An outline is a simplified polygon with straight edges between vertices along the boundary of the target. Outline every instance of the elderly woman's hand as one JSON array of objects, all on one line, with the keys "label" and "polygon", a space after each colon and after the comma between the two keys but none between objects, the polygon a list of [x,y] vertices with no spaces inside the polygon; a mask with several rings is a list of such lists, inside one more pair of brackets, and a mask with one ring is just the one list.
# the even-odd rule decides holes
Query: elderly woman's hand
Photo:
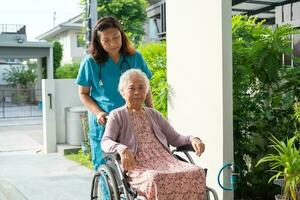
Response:
[{"label": "elderly woman's hand", "polygon": [[192,139],[192,145],[196,153],[196,155],[201,156],[201,155],[205,150],[205,144],[198,138],[196,137]]},{"label": "elderly woman's hand", "polygon": [[127,171],[134,169],[135,165],[135,159],[133,154],[129,149],[125,149],[120,155],[121,159],[121,163],[124,170]]}]

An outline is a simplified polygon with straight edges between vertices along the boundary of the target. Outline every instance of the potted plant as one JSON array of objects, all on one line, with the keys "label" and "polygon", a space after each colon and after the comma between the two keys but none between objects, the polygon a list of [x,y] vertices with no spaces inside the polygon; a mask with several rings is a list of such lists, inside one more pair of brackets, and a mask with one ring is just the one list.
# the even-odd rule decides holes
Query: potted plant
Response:
[{"label": "potted plant", "polygon": [[269,146],[274,149],[276,153],[268,154],[260,159],[256,165],[257,166],[263,163],[269,163],[270,170],[276,174],[270,178],[269,181],[270,183],[273,180],[283,178],[283,194],[274,196],[276,199],[293,200],[300,200],[300,150],[296,146],[296,142],[299,141],[300,136],[298,134],[293,137],[289,139],[285,142],[284,141],[280,141],[273,136],[271,139],[272,145]]}]

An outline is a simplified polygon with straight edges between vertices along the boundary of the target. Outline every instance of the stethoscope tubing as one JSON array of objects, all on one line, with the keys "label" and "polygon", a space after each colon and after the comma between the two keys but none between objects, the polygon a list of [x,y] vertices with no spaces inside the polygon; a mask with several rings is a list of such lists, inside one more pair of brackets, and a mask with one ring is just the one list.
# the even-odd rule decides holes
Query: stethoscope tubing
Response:
[{"label": "stethoscope tubing", "polygon": [[[127,60],[125,54],[124,56],[123,54],[122,59],[120,66],[119,65],[120,69],[121,75],[127,70],[126,68],[130,69],[129,68],[129,64]],[[99,66],[99,83],[100,87],[103,87],[104,84],[102,78],[102,67],[103,67],[100,63]],[[124,68],[124,63],[127,67],[126,66],[124,71]]]}]

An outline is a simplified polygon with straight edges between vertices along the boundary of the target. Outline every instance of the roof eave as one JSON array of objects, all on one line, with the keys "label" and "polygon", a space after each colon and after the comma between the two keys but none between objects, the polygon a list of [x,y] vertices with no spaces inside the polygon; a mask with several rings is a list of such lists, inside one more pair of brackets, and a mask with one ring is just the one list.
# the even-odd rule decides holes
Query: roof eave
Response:
[{"label": "roof eave", "polygon": [[63,24],[59,25],[55,27],[47,32],[41,35],[36,37],[36,39],[41,40],[50,40],[56,36],[66,31],[71,30],[80,30],[82,29],[82,25],[80,24]]}]

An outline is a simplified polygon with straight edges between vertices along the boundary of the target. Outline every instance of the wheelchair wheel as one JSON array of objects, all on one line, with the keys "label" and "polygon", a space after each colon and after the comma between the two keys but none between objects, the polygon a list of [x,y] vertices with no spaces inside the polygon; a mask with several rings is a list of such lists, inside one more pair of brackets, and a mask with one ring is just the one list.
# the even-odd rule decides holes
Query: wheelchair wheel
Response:
[{"label": "wheelchair wheel", "polygon": [[[98,179],[100,183],[98,187],[99,187],[98,191],[101,193],[106,193],[104,194],[100,194],[101,196],[104,195],[104,196],[108,195],[111,197],[108,199],[113,200],[119,200],[120,198],[118,186],[113,172],[111,168],[107,165],[101,165],[98,170],[98,171],[100,175]],[[101,186],[101,182],[106,185],[105,190],[107,191],[102,191]],[[107,198],[103,198],[100,200],[105,199]]]},{"label": "wheelchair wheel", "polygon": [[205,200],[211,200],[210,195],[211,193],[213,197],[213,200],[218,200],[218,196],[216,192],[213,188],[207,187],[206,186]]}]

